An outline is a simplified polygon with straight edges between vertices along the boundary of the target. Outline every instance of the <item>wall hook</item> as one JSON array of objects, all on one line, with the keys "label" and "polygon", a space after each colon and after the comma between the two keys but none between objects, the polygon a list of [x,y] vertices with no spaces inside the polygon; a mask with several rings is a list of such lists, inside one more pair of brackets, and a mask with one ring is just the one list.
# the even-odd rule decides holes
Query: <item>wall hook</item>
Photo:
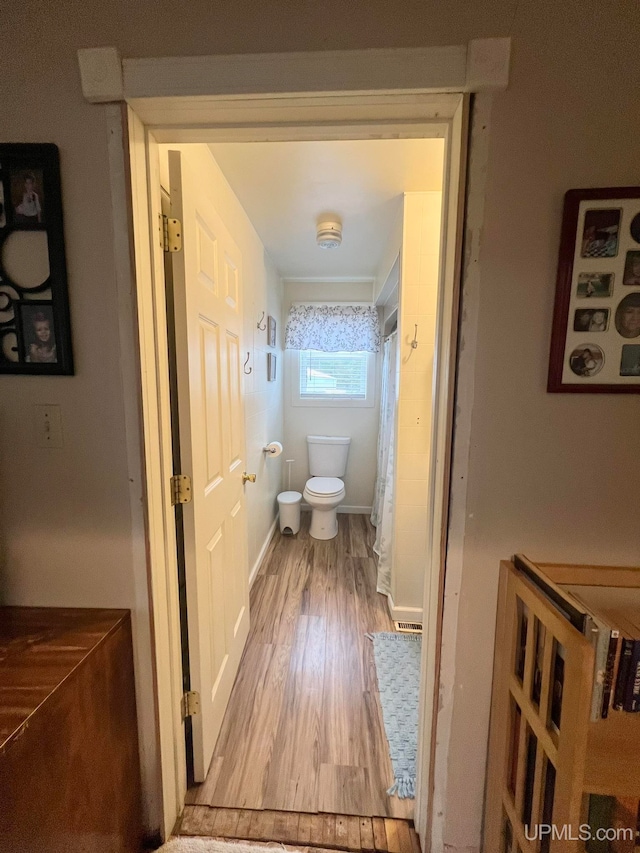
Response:
[{"label": "wall hook", "polygon": [[417,332],[418,330],[418,325],[414,323],[415,327],[414,332],[414,337],[410,344],[413,350],[418,348]]},{"label": "wall hook", "polygon": [[257,329],[263,332],[266,328],[266,323],[263,323],[263,322],[265,315],[265,311],[263,311],[261,317],[257,323]]},{"label": "wall hook", "polygon": [[252,367],[249,367],[248,371],[247,369],[247,365],[250,359],[250,350],[249,352],[248,350],[246,359],[244,363],[243,369],[245,375],[250,375],[252,372]]}]

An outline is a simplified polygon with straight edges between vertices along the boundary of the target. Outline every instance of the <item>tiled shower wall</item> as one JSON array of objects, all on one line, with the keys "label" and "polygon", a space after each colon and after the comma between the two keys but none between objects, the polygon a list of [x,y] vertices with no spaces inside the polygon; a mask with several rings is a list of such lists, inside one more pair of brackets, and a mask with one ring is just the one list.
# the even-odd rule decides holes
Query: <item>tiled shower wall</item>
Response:
[{"label": "tiled shower wall", "polygon": [[[436,320],[442,196],[440,192],[405,193],[400,273],[399,368],[399,390],[394,549],[392,592],[395,607],[408,619],[413,612],[417,618],[422,610],[424,576],[428,557],[428,534],[431,509],[428,502],[432,408],[433,365]],[[414,349],[411,345],[416,325],[418,346]]]}]

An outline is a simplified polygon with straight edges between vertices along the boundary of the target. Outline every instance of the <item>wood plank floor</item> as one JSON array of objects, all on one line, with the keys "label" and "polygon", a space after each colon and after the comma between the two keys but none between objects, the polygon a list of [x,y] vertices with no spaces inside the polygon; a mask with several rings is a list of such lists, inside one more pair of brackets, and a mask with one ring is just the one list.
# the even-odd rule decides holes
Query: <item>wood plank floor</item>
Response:
[{"label": "wood plank floor", "polygon": [[337,814],[318,814],[256,810],[215,808],[194,805],[186,807],[181,821],[180,835],[213,837],[224,839],[247,840],[253,842],[277,842],[301,847],[307,851],[313,851],[319,848],[348,851],[355,853],[420,853],[420,842],[411,821],[389,818],[356,816]]},{"label": "wood plank floor", "polygon": [[372,644],[365,633],[393,629],[385,598],[375,591],[376,559],[372,549],[374,529],[365,515],[339,515],[339,535],[331,541],[318,541],[309,537],[309,513],[303,513],[301,532],[295,537],[283,537],[276,531],[251,592],[251,630],[206,781],[189,791],[187,803],[218,808],[412,818],[414,800],[400,800],[385,793],[394,780],[377,691]]}]

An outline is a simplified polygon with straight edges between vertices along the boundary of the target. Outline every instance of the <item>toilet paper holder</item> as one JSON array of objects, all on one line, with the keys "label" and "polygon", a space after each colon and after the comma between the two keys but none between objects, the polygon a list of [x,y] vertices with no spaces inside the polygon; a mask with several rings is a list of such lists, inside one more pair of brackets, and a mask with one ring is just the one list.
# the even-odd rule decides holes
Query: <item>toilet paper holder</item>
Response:
[{"label": "toilet paper holder", "polygon": [[281,454],[283,449],[282,444],[276,441],[274,441],[263,447],[263,452],[269,456],[277,456]]}]

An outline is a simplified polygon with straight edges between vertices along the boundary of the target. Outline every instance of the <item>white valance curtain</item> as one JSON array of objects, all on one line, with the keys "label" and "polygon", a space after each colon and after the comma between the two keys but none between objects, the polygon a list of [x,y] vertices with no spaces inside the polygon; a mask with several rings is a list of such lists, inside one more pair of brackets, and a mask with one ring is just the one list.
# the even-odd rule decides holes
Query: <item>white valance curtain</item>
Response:
[{"label": "white valance curtain", "polygon": [[384,343],[383,352],[382,385],[378,442],[378,451],[377,472],[371,521],[377,529],[374,550],[378,557],[377,592],[388,595],[391,591],[391,582],[393,539],[394,469],[395,463],[397,387],[398,364],[397,359],[397,332],[393,332]]},{"label": "white valance curtain", "polygon": [[290,310],[287,323],[285,338],[285,349],[312,350],[326,352],[368,352],[377,353],[380,349],[380,325],[377,310],[374,306],[340,305],[293,305]]}]

